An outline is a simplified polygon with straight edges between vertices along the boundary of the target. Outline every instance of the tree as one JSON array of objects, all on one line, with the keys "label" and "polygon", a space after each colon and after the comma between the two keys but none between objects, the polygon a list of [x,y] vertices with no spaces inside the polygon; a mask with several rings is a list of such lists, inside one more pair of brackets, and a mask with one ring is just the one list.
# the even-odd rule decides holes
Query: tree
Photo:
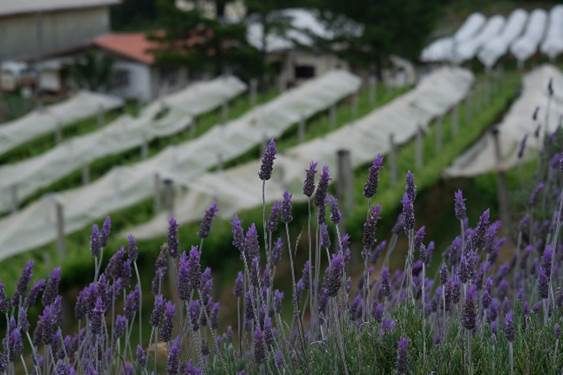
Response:
[{"label": "tree", "polygon": [[70,68],[70,73],[77,86],[93,91],[101,91],[106,90],[110,87],[112,70],[114,60],[110,57],[106,55],[98,53],[92,49],[85,52],[82,56],[78,58]]},{"label": "tree", "polygon": [[111,7],[111,19],[112,29],[117,30],[125,30],[145,28],[148,25],[153,25],[157,20],[158,14],[155,0],[122,0],[119,4]]},{"label": "tree", "polygon": [[[257,58],[256,50],[249,45],[246,40],[246,25],[242,23],[230,23],[221,18],[215,18],[205,17],[197,6],[189,10],[182,10],[177,8],[174,0],[160,0],[158,4],[158,10],[160,17],[161,30],[151,34],[150,38],[158,42],[161,46],[153,52],[157,59],[157,63],[165,65],[187,65],[192,72],[217,75],[227,72],[232,72],[244,77],[252,75],[255,70]],[[224,1],[217,0],[216,9],[224,9]]]},{"label": "tree", "polygon": [[318,41],[327,49],[335,53],[352,64],[362,66],[373,71],[379,76],[390,55],[395,54],[412,60],[416,60],[429,35],[432,31],[439,14],[440,7],[445,2],[437,0],[353,0],[349,1],[335,0],[315,0],[317,9],[321,10],[322,16],[328,27],[335,35],[330,41]]}]

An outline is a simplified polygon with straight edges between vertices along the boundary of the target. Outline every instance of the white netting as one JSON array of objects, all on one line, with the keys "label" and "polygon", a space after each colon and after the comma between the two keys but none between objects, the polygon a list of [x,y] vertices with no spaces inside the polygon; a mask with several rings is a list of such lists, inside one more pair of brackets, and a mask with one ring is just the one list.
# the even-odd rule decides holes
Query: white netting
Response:
[{"label": "white netting", "polygon": [[218,107],[245,91],[246,85],[235,77],[223,77],[211,81],[194,84],[179,92],[163,98],[150,105],[137,117],[123,115],[104,128],[80,137],[76,137],[64,142],[47,152],[20,162],[0,167],[0,212],[5,212],[13,206],[13,198],[24,199],[72,172],[100,158],[120,153],[126,150],[134,148],[159,137],[169,136],[189,127],[192,123],[194,117]]},{"label": "white netting", "polygon": [[56,238],[55,201],[59,202],[64,208],[64,231],[68,234],[84,228],[89,224],[111,213],[138,203],[153,196],[155,175],[171,178],[184,185],[219,163],[219,159],[226,161],[243,154],[263,142],[265,138],[278,136],[302,118],[308,118],[315,114],[328,108],[359,89],[360,81],[356,76],[344,71],[333,71],[293,89],[287,91],[276,99],[256,108],[242,117],[221,126],[217,126],[199,138],[180,145],[169,147],[152,158],[134,165],[114,168],[104,176],[88,185],[40,199],[21,210],[0,220],[0,259],[46,244]]},{"label": "white netting", "polygon": [[549,24],[546,35],[544,41],[541,46],[541,51],[552,59],[553,59],[563,52],[563,5],[558,5],[551,10],[549,18]]},{"label": "white netting", "polygon": [[[497,126],[500,148],[500,164],[497,165],[493,136],[490,132],[484,136],[474,145],[460,156],[456,160],[445,172],[446,177],[469,177],[497,170],[505,170],[514,166],[531,155],[539,149],[546,130],[552,132],[557,128],[563,111],[563,74],[554,67],[547,65],[536,69],[524,77],[521,96],[514,103],[506,114],[501,123]],[[548,106],[548,93],[547,88],[549,79],[553,79],[554,90],[555,94]],[[518,151],[524,136],[528,136],[523,159],[518,159]],[[533,113],[539,106],[539,110],[536,122],[532,118]],[[539,126],[541,127],[537,138],[534,134]],[[548,124],[547,128],[543,125]]]},{"label": "white netting", "polygon": [[123,105],[123,101],[116,97],[83,91],[63,102],[40,109],[35,110],[19,119],[0,125],[0,155],[5,153],[33,139],[46,134],[53,133],[58,130],[75,125],[78,121],[94,115],[100,111],[108,111],[119,107]]},{"label": "white netting", "polygon": [[457,61],[463,62],[471,59],[475,57],[481,47],[490,40],[498,35],[505,23],[505,18],[498,15],[490,18],[480,31],[474,37],[461,42],[456,45],[454,56]]},{"label": "white netting", "polygon": [[541,41],[542,41],[547,23],[547,12],[541,9],[535,9],[530,15],[524,34],[514,42],[510,48],[510,50],[515,57],[520,61],[524,61],[535,54]]},{"label": "white netting", "polygon": [[436,40],[423,50],[421,56],[421,60],[425,62],[431,62],[448,61],[453,59],[453,54],[455,50],[455,45],[465,41],[475,36],[480,29],[482,28],[486,21],[486,17],[479,13],[474,13],[466,19],[464,23],[452,37],[444,37]]},{"label": "white netting", "polygon": [[527,12],[521,9],[517,9],[511,13],[502,32],[486,42],[479,52],[478,57],[481,62],[488,68],[492,67],[498,60],[501,57],[507,52],[511,43],[516,40],[523,31],[525,27],[528,16]]},{"label": "white netting", "polygon": [[[378,153],[387,153],[390,148],[389,138],[392,134],[396,143],[405,143],[415,135],[419,126],[426,128],[432,119],[445,113],[466,96],[473,82],[473,75],[467,70],[456,68],[442,68],[430,74],[422,80],[416,88],[396,99],[382,108],[376,110],[359,120],[330,133],[326,136],[292,148],[276,158],[272,179],[267,182],[267,200],[279,199],[282,193],[286,188],[295,193],[294,198],[302,201],[301,185],[305,169],[311,159],[330,166],[331,170],[335,170],[337,149],[350,149],[352,166],[357,167],[369,162]],[[219,215],[224,218],[228,218],[238,211],[259,206],[261,202],[261,183],[256,175],[261,162],[255,161],[224,171],[205,174],[188,184],[188,192],[179,198],[176,204],[175,216],[179,223],[193,222],[201,218],[202,213],[212,200],[216,200],[220,210]],[[166,233],[167,225],[166,214],[162,213],[147,223],[132,229],[131,233],[140,238],[150,238]]]}]

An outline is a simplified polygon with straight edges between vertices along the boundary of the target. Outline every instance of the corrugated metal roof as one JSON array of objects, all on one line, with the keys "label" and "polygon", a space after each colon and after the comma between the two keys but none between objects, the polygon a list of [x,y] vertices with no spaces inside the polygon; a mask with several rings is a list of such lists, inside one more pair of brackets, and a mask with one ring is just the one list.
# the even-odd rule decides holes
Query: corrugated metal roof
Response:
[{"label": "corrugated metal roof", "polygon": [[0,17],[18,14],[41,12],[90,7],[114,5],[120,3],[121,0],[0,0]]}]

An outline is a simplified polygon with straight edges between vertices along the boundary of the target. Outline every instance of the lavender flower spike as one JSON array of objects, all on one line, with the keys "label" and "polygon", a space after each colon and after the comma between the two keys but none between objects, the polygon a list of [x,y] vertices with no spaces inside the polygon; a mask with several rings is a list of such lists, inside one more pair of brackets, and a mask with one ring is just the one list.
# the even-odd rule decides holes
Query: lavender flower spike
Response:
[{"label": "lavender flower spike", "polygon": [[178,235],[178,226],[174,217],[170,217],[169,221],[167,242],[169,255],[174,258],[177,258],[178,254],[178,248],[179,244]]},{"label": "lavender flower spike", "polygon": [[274,160],[275,160],[277,150],[276,149],[276,144],[274,139],[272,137],[267,143],[262,157],[262,161],[260,169],[258,174],[260,179],[263,181],[266,181],[270,179],[272,173]]},{"label": "lavender flower spike", "polygon": [[407,373],[408,367],[407,357],[408,351],[408,347],[410,342],[409,338],[405,337],[401,337],[398,343],[397,348],[397,371],[399,374],[403,374]]},{"label": "lavender flower spike", "polygon": [[336,296],[341,285],[342,280],[342,276],[344,269],[344,257],[342,253],[338,253],[333,256],[331,260],[330,264],[325,276],[324,285],[327,291],[328,297],[334,297]]},{"label": "lavender flower spike", "polygon": [[458,220],[463,221],[467,217],[467,213],[465,204],[465,200],[463,196],[463,194],[461,190],[457,190],[455,193],[454,197],[454,207],[455,215]]},{"label": "lavender flower spike", "polygon": [[326,197],[328,191],[328,187],[330,179],[329,167],[325,165],[322,169],[319,182],[317,188],[314,198],[314,202],[317,207],[324,206]]},{"label": "lavender flower spike", "polygon": [[204,217],[201,223],[200,229],[198,234],[201,239],[206,238],[208,237],[213,219],[216,215],[218,211],[217,205],[215,201],[213,201],[209,207],[205,212]]},{"label": "lavender flower spike", "polygon": [[100,256],[102,245],[102,236],[100,232],[97,224],[93,224],[91,233],[90,244],[91,252],[93,257],[95,258],[99,258]]},{"label": "lavender flower spike", "polygon": [[380,154],[378,154],[369,169],[368,178],[363,188],[363,192],[365,197],[369,199],[375,196],[378,187],[379,177],[379,173],[383,165],[384,157]]},{"label": "lavender flower spike", "polygon": [[402,201],[403,210],[401,214],[403,218],[403,227],[406,232],[408,232],[413,229],[414,229],[415,223],[414,211],[413,202],[410,198],[409,194],[405,193],[403,196]]},{"label": "lavender flower spike", "polygon": [[317,170],[317,162],[313,161],[311,161],[309,165],[309,168],[305,170],[305,178],[303,188],[303,194],[310,198],[313,195],[315,187],[315,177]]},{"label": "lavender flower spike", "polygon": [[44,306],[48,305],[54,302],[55,299],[58,294],[61,277],[61,267],[56,267],[48,279],[43,293],[42,302]]},{"label": "lavender flower spike", "polygon": [[286,224],[290,223],[293,219],[292,212],[292,196],[289,192],[285,191],[283,195],[282,207],[281,214],[281,221]]},{"label": "lavender flower spike", "polygon": [[512,312],[508,312],[505,316],[504,332],[505,332],[506,337],[509,342],[513,342],[515,337],[515,329],[513,321],[513,316]]}]

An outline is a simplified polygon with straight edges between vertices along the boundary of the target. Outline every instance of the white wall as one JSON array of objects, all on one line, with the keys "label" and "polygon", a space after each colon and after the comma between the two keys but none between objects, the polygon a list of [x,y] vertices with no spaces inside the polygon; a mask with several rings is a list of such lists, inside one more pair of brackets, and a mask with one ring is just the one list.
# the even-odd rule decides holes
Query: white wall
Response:
[{"label": "white wall", "polygon": [[127,80],[126,84],[115,87],[109,92],[113,94],[125,98],[134,98],[149,102],[154,96],[153,91],[153,84],[151,76],[151,70],[149,66],[141,63],[134,62],[123,60],[116,60],[113,65],[114,74],[120,74],[120,72],[127,72]]},{"label": "white wall", "polygon": [[0,60],[13,60],[34,58],[38,56],[59,52],[88,44],[95,37],[110,31],[109,7],[98,7],[96,8],[76,9],[63,11],[0,17]]}]

